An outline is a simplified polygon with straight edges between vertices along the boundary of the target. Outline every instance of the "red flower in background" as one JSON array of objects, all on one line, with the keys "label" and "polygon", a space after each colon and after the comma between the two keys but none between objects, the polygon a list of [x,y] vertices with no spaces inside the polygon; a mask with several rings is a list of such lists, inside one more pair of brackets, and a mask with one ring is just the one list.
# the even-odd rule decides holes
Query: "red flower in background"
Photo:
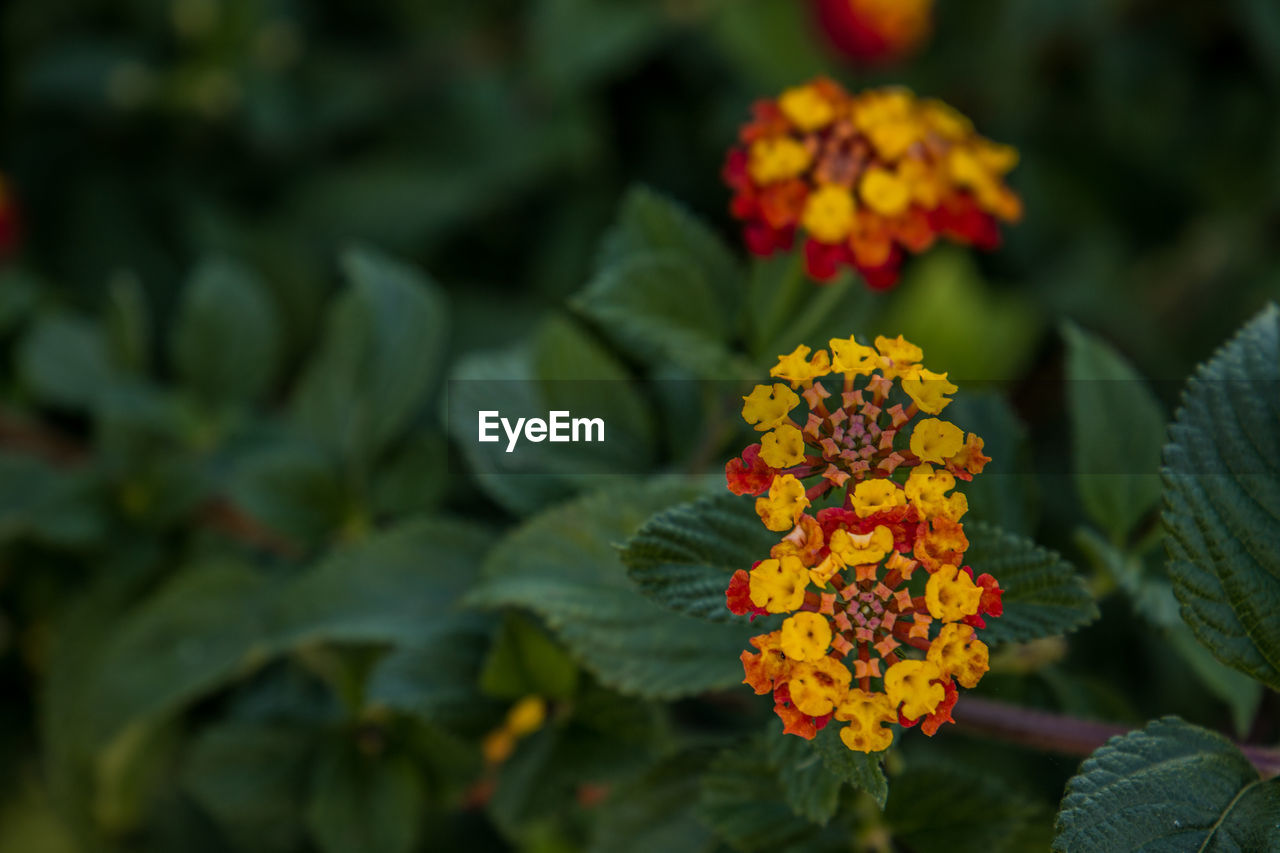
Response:
[{"label": "red flower in background", "polygon": [[0,176],[0,259],[7,258],[15,253],[19,243],[20,233],[20,222],[15,198],[11,191],[10,186],[3,176]]},{"label": "red flower in background", "polygon": [[821,78],[754,105],[752,120],[740,129],[739,144],[729,150],[722,175],[733,192],[730,213],[743,223],[744,240],[751,253],[762,256],[789,249],[800,234],[807,273],[817,281],[829,281],[843,266],[855,269],[872,289],[886,289],[895,285],[904,256],[925,251],[939,236],[989,251],[1000,243],[999,221],[1012,222],[1021,218],[1021,201],[1003,181],[1018,159],[1016,150],[977,135],[968,119],[940,101],[920,99],[905,89],[878,89],[851,95],[833,81]]},{"label": "red flower in background", "polygon": [[832,46],[855,61],[868,64],[893,62],[917,50],[931,32],[933,0],[813,0],[814,12],[820,27]]}]

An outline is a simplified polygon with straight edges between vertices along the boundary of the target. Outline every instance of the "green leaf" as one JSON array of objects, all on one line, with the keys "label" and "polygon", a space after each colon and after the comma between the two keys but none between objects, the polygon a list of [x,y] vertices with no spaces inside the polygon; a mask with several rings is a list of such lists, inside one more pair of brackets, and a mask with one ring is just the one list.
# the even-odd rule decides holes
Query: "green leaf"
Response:
[{"label": "green leaf", "polygon": [[210,727],[192,741],[184,760],[181,773],[182,784],[200,806],[214,818],[230,840],[243,849],[286,851],[297,849],[303,835],[303,818],[300,806],[307,779],[306,773],[313,733],[280,724],[229,722]]},{"label": "green leaf", "polygon": [[279,443],[254,451],[237,462],[231,473],[228,491],[235,504],[271,530],[304,543],[314,543],[340,529],[348,511],[348,499],[335,462],[320,450],[305,442]]},{"label": "green leaf", "polygon": [[541,629],[528,619],[517,614],[508,614],[489,652],[480,676],[480,689],[491,696],[513,700],[533,693],[548,698],[569,699],[577,688],[578,670],[566,653]]},{"label": "green leaf", "polygon": [[401,434],[439,380],[448,341],[447,307],[443,292],[413,269],[367,249],[354,249],[343,255],[343,269],[351,286],[330,310],[322,347],[297,386],[293,401],[294,418],[313,436],[351,458],[367,460]]},{"label": "green leaf", "polygon": [[596,268],[603,271],[636,254],[648,251],[672,251],[688,260],[702,273],[719,306],[738,304],[743,280],[742,270],[733,253],[709,227],[679,204],[644,186],[636,186],[629,190],[621,204],[617,221],[605,237]]},{"label": "green leaf", "polygon": [[1280,396],[1275,392],[1280,378],[1280,313],[1274,305],[1264,310],[1190,378],[1164,452],[1164,523],[1168,533],[1169,573],[1184,618],[1199,639],[1224,663],[1280,690],[1280,623],[1274,617],[1280,605],[1280,538],[1276,533],[1280,516]]},{"label": "green leaf", "polygon": [[745,851],[774,849],[801,840],[814,831],[809,821],[794,814],[787,803],[785,792],[775,770],[768,761],[766,744],[758,738],[722,752],[715,758],[702,778],[699,809],[703,820],[735,849]]},{"label": "green leaf", "polygon": [[103,333],[97,325],[85,319],[69,315],[54,315],[40,319],[20,342],[17,354],[17,369],[22,379],[37,399],[46,403],[71,409],[91,409],[106,390],[119,380],[119,372],[111,362]]},{"label": "green leaf", "polygon": [[684,752],[666,759],[636,778],[615,788],[600,809],[588,849],[589,853],[650,853],[657,850],[666,853],[701,853],[710,847],[711,835],[697,820],[695,812],[701,780],[700,775],[707,764],[707,756],[699,752]]},{"label": "green leaf", "polygon": [[893,791],[884,810],[893,837],[905,848],[920,853],[1005,853],[1037,814],[1037,807],[991,773],[962,766],[924,764],[912,765],[894,778]]},{"label": "green leaf", "polygon": [[458,624],[444,617],[475,575],[489,538],[485,531],[453,521],[420,521],[339,550],[313,568],[294,577],[277,579],[235,562],[212,562],[185,569],[119,619],[109,638],[94,652],[98,662],[88,688],[87,703],[94,707],[92,739],[104,743],[132,721],[160,718],[256,669],[275,656],[308,643],[392,643],[422,648]]},{"label": "green leaf", "polygon": [[1237,748],[1222,736],[1168,716],[1127,735],[1114,737],[1082,764],[1079,772],[1068,784],[1058,817],[1053,850],[1062,853],[1108,853],[1119,850],[1141,850],[1153,853],[1246,853],[1280,847],[1280,830],[1275,817],[1280,811],[1280,779],[1264,780]]},{"label": "green leaf", "polygon": [[371,706],[381,706],[445,726],[466,728],[497,705],[479,692],[478,683],[484,661],[484,652],[491,640],[492,626],[487,615],[468,613],[464,614],[447,614],[437,620],[431,641],[397,647],[380,660],[370,674],[364,688],[364,701]]},{"label": "green leaf", "polygon": [[658,603],[673,610],[713,621],[741,621],[726,608],[725,592],[732,574],[739,569],[750,569],[753,563],[766,556],[778,538],[760,524],[751,499],[721,494],[709,496],[666,510],[647,520],[626,545],[621,555],[630,577],[645,594]]},{"label": "green leaf", "polygon": [[1075,482],[1083,504],[1091,519],[1117,542],[1123,542],[1141,520],[1153,510],[1159,499],[1160,485],[1157,475],[1165,432],[1166,414],[1145,381],[1120,353],[1100,339],[1071,324],[1064,325],[1063,333],[1067,346],[1066,372],[1069,410],[1072,427]]},{"label": "green leaf", "polygon": [[307,824],[316,843],[324,853],[366,853],[370,851],[406,853],[415,847],[420,831],[420,817],[425,805],[425,788],[414,764],[407,758],[400,756],[369,757],[358,753],[344,744],[321,759],[315,770],[311,800],[306,813]]},{"label": "green leaf", "polygon": [[1111,576],[1129,597],[1136,613],[1163,630],[1167,645],[1180,656],[1204,686],[1229,707],[1237,733],[1244,737],[1250,730],[1263,694],[1263,686],[1248,675],[1224,665],[1206,648],[1197,641],[1194,634],[1182,618],[1172,585],[1163,567],[1145,565],[1141,555],[1124,553],[1091,530],[1083,529],[1077,532],[1077,543],[1101,571]]},{"label": "green leaf", "polygon": [[202,261],[191,275],[183,291],[173,334],[170,343],[175,367],[182,382],[205,401],[215,404],[241,404],[257,399],[268,389],[277,371],[280,347],[275,309],[267,288],[253,272],[230,260],[215,258]]},{"label": "green leaf", "polygon": [[601,270],[572,301],[573,308],[599,325],[618,345],[636,358],[652,365],[676,364],[707,378],[746,375],[746,365],[731,355],[724,344],[727,336],[726,309],[719,303],[702,270],[692,260],[672,251],[634,253]]},{"label": "green leaf", "polygon": [[752,631],[747,625],[710,623],[667,610],[647,599],[629,580],[615,544],[626,540],[650,515],[690,496],[690,488],[667,480],[654,483],[595,493],[542,513],[500,542],[484,565],[485,581],[466,599],[475,605],[524,607],[540,615],[582,665],[606,685],[626,694],[657,698],[677,698],[741,682],[740,653]]},{"label": "green leaf", "polygon": [[819,825],[826,825],[836,813],[844,778],[828,767],[813,743],[797,736],[785,734],[779,726],[771,725],[766,736],[766,743],[771,764],[776,770],[785,800],[795,814]]},{"label": "green leaf", "polygon": [[1043,548],[1028,540],[985,523],[966,524],[966,534],[971,544],[964,559],[977,576],[988,572],[995,577],[1004,591],[1002,598],[1004,609],[1003,616],[987,619],[987,628],[981,631],[980,637],[989,644],[1026,641],[1070,632],[1098,618],[1098,609],[1083,580],[1074,568],[1054,552]]},{"label": "green leaf", "polygon": [[850,750],[839,737],[840,726],[830,724],[818,732],[811,744],[828,770],[854,787],[870,794],[883,809],[888,795],[888,785],[880,765],[884,753],[867,753]]},{"label": "green leaf", "polygon": [[30,456],[0,455],[0,542],[27,537],[55,546],[74,547],[92,544],[106,534],[108,526],[93,479],[84,473],[60,470]]}]

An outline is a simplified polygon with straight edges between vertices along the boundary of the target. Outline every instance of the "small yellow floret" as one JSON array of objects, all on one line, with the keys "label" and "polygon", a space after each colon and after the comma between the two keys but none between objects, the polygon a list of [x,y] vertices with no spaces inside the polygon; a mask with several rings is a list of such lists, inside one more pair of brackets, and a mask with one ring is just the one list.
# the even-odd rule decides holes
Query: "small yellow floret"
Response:
[{"label": "small yellow floret", "polygon": [[917,719],[933,712],[945,697],[945,688],[933,681],[942,679],[942,673],[936,665],[928,661],[903,660],[890,667],[884,677],[885,689],[893,706],[901,705],[901,712],[907,719]]},{"label": "small yellow floret", "polygon": [[909,207],[911,200],[911,191],[908,185],[896,175],[882,168],[872,166],[865,174],[860,185],[860,195],[865,205],[883,216],[896,217],[902,213]]},{"label": "small yellow floret", "polygon": [[778,357],[778,364],[770,369],[770,376],[790,381],[794,389],[798,384],[824,376],[831,372],[829,355],[826,350],[819,350],[809,359],[811,348],[805,345],[799,345],[789,354]]},{"label": "small yellow floret", "polygon": [[852,230],[855,218],[855,203],[852,195],[847,189],[834,185],[825,185],[811,194],[806,200],[801,223],[812,238],[822,243],[835,244],[843,242]]},{"label": "small yellow floret", "polygon": [[881,369],[886,378],[894,378],[914,375],[921,369],[917,363],[924,357],[921,348],[908,341],[900,334],[895,339],[879,335],[875,340],[875,345],[881,356]]},{"label": "small yellow floret", "polygon": [[780,469],[796,465],[804,460],[804,445],[801,430],[790,424],[783,424],[762,436],[760,458],[770,467]]},{"label": "small yellow floret", "polygon": [[848,375],[868,375],[879,367],[879,356],[873,348],[859,343],[852,336],[847,339],[830,339],[829,344],[832,355],[832,371]]},{"label": "small yellow floret", "polygon": [[933,663],[946,675],[953,676],[961,686],[968,688],[975,687],[989,668],[989,650],[986,644],[977,639],[975,630],[969,625],[953,623],[943,626],[938,636],[933,641],[927,654],[927,660]]},{"label": "small yellow floret", "polygon": [[891,530],[887,526],[877,525],[872,532],[864,534],[852,534],[842,528],[835,529],[830,539],[830,552],[835,554],[847,565],[855,565],[880,562],[894,547],[894,538]]},{"label": "small yellow floret", "polygon": [[897,484],[887,479],[874,479],[861,482],[856,485],[852,497],[852,506],[859,517],[865,518],[875,513],[906,505],[908,496]]},{"label": "small yellow floret", "polygon": [[816,661],[797,664],[788,685],[792,703],[803,713],[813,716],[821,716],[832,712],[845,698],[852,678],[851,673],[841,664],[829,656]]},{"label": "small yellow floret", "polygon": [[947,373],[936,373],[920,367],[916,373],[903,379],[902,383],[903,389],[921,411],[930,414],[939,414],[951,401],[946,395],[954,393],[959,389],[947,380]]},{"label": "small yellow floret", "polygon": [[806,132],[817,130],[829,124],[835,117],[836,111],[832,103],[813,86],[805,85],[786,90],[779,98],[779,106],[784,115],[799,129]]},{"label": "small yellow floret", "polygon": [[976,585],[968,573],[961,571],[954,565],[945,564],[930,576],[925,593],[927,609],[932,617],[944,622],[956,622],[978,612],[983,589]]},{"label": "small yellow floret", "polygon": [[803,604],[805,588],[808,582],[807,571],[797,557],[784,557],[780,560],[772,559],[764,560],[749,573],[749,594],[753,604],[772,613],[781,613],[794,611]]},{"label": "small yellow floret", "polygon": [[951,423],[935,418],[929,418],[917,423],[910,438],[910,450],[923,461],[940,465],[957,454],[964,446],[964,432]]},{"label": "small yellow floret", "polygon": [[767,496],[758,498],[755,505],[756,511],[768,529],[779,532],[791,530],[805,509],[810,505],[803,483],[791,474],[784,474],[773,479]]},{"label": "small yellow floret", "polygon": [[783,621],[781,639],[781,648],[788,658],[799,661],[816,661],[826,656],[832,639],[831,627],[826,618],[816,613],[808,612],[800,612]]},{"label": "small yellow floret", "polygon": [[751,145],[748,157],[748,172],[755,182],[762,185],[789,179],[798,176],[808,168],[813,156],[803,144],[789,137],[772,137],[758,140]]},{"label": "small yellow floret", "polygon": [[754,425],[756,430],[761,432],[771,430],[786,421],[791,410],[799,404],[800,397],[786,386],[776,382],[772,387],[765,385],[757,385],[749,395],[743,397],[744,403],[742,410],[742,416],[747,423]]}]

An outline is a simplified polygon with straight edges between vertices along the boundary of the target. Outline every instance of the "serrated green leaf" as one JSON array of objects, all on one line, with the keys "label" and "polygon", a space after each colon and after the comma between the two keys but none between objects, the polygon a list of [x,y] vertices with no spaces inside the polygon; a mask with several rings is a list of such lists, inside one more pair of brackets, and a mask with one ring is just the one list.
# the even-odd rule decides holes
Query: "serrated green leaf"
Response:
[{"label": "serrated green leaf", "polygon": [[216,258],[203,261],[192,273],[184,288],[170,345],[176,370],[183,383],[205,401],[217,404],[246,403],[261,395],[269,386],[275,376],[280,349],[275,309],[267,288],[253,272],[227,259]]},{"label": "serrated green leaf", "polygon": [[1082,764],[1079,773],[1069,782],[1058,816],[1053,850],[1061,853],[1107,853],[1120,850],[1141,850],[1150,853],[1252,853],[1280,847],[1280,827],[1275,819],[1280,810],[1280,779],[1262,780],[1257,771],[1232,743],[1221,736],[1171,716],[1152,722],[1144,729],[1111,739]]},{"label": "serrated green leaf", "polygon": [[1276,535],[1280,514],[1280,396],[1275,392],[1280,378],[1280,312],[1273,304],[1249,323],[1190,378],[1165,449],[1163,474],[1169,574],[1185,620],[1198,637],[1221,661],[1276,689],[1280,689],[1280,623],[1274,616],[1280,605],[1280,539]]},{"label": "serrated green leaf", "polygon": [[692,260],[672,251],[632,253],[598,272],[585,289],[572,299],[574,309],[599,325],[617,345],[637,359],[652,365],[674,364],[710,378],[746,375],[746,364],[729,353],[725,343],[728,333],[725,310],[718,302],[704,272]]},{"label": "serrated green leaf", "polygon": [[390,853],[406,853],[414,848],[420,831],[420,817],[426,802],[424,784],[415,765],[408,758],[399,756],[363,756],[345,744],[341,744],[318,762],[314,773],[311,800],[305,817],[312,837],[323,853],[364,853],[375,850]]},{"label": "serrated green leaf", "polygon": [[602,271],[633,255],[649,251],[671,251],[687,259],[703,274],[719,306],[736,305],[743,279],[742,270],[733,253],[709,227],[679,204],[644,186],[630,188],[621,204],[617,221],[604,238],[596,269]]},{"label": "serrated green leaf", "polygon": [[707,829],[698,822],[694,813],[701,781],[700,775],[708,762],[708,756],[700,752],[684,752],[664,760],[635,779],[617,787],[601,807],[588,848],[589,853],[650,853],[657,850],[666,853],[697,853],[710,849],[712,839]]},{"label": "serrated green leaf", "polygon": [[627,694],[658,698],[676,698],[741,682],[739,655],[752,631],[747,625],[710,623],[662,608],[645,597],[628,578],[616,548],[651,515],[692,495],[690,487],[668,481],[595,493],[544,512],[502,540],[485,563],[485,581],[467,597],[473,605],[523,607],[540,615],[580,663],[604,684]]},{"label": "serrated green leaf", "polygon": [[630,577],[645,594],[658,603],[673,610],[713,621],[741,621],[726,608],[725,592],[732,574],[739,569],[750,569],[753,563],[766,556],[778,538],[762,526],[750,498],[722,494],[710,496],[666,510],[647,520],[626,545],[621,555]]},{"label": "serrated green leaf", "polygon": [[698,809],[704,821],[735,849],[745,851],[773,849],[799,841],[814,832],[812,824],[792,812],[776,772],[767,759],[767,747],[761,738],[731,748],[717,755],[703,776]]},{"label": "serrated green leaf", "polygon": [[1263,693],[1263,686],[1246,674],[1225,666],[1206,648],[1197,641],[1194,634],[1181,617],[1179,605],[1164,567],[1145,566],[1142,555],[1124,553],[1090,529],[1083,529],[1077,532],[1077,543],[1101,571],[1109,574],[1130,598],[1136,613],[1162,630],[1168,644],[1186,663],[1202,684],[1230,708],[1236,731],[1243,737],[1250,730]]},{"label": "serrated green leaf", "polygon": [[1062,329],[1067,345],[1066,372],[1069,410],[1072,426],[1075,483],[1084,506],[1094,523],[1109,533],[1114,541],[1123,541],[1159,501],[1160,484],[1157,475],[1165,432],[1165,412],[1145,381],[1120,353],[1103,341],[1070,323]]},{"label": "serrated green leaf", "polygon": [[990,572],[1003,588],[1003,616],[987,619],[987,627],[979,633],[983,641],[992,645],[1010,642],[1021,642],[1070,632],[1096,619],[1099,615],[1097,607],[1083,580],[1073,567],[1054,552],[1039,546],[1029,540],[985,523],[966,524],[966,534],[971,544],[964,558],[976,576]]},{"label": "serrated green leaf", "polygon": [[922,853],[1002,853],[1014,849],[1012,845],[1038,811],[1034,804],[1005,784],[996,775],[961,765],[914,764],[894,777],[892,793],[885,808],[885,817],[894,838],[908,849]]},{"label": "serrated green leaf", "polygon": [[321,349],[298,384],[292,403],[295,419],[316,439],[352,458],[368,459],[401,433],[439,379],[448,342],[447,302],[440,289],[414,269],[365,248],[345,253],[342,267],[351,286],[331,308]]},{"label": "serrated green leaf", "polygon": [[795,814],[819,825],[826,825],[836,813],[844,778],[829,768],[812,742],[796,736],[783,733],[782,728],[772,724],[766,736],[766,741],[770,762],[775,769],[786,801]]},{"label": "serrated green leaf", "polygon": [[867,753],[851,750],[845,745],[839,735],[840,725],[830,724],[819,731],[811,743],[829,771],[858,789],[869,793],[883,809],[889,792],[884,773],[880,765],[884,753]]}]

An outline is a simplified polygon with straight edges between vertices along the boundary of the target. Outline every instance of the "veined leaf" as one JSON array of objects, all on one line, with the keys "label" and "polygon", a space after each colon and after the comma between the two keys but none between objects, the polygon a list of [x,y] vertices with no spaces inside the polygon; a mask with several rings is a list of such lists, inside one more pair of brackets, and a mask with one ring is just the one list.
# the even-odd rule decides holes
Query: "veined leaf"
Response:
[{"label": "veined leaf", "polygon": [[965,525],[970,544],[964,560],[976,574],[991,573],[1003,589],[1004,615],[987,621],[987,627],[979,635],[988,644],[1019,642],[1066,633],[1082,626],[1099,617],[1097,606],[1079,574],[1055,552],[1045,549],[1028,540],[983,523]]},{"label": "veined leaf", "polygon": [[787,802],[781,782],[767,758],[766,744],[759,737],[751,742],[726,750],[715,758],[703,777],[700,801],[700,814],[707,824],[737,850],[747,851],[776,849],[801,840],[815,831],[811,823],[793,813]]},{"label": "veined leaf", "polygon": [[572,302],[577,311],[599,324],[611,339],[636,358],[651,364],[676,364],[707,377],[747,375],[745,363],[731,355],[724,343],[728,333],[725,313],[705,275],[692,260],[672,251],[636,253],[621,259],[600,271]]},{"label": "veined leaf", "polygon": [[266,390],[275,375],[279,350],[276,311],[266,287],[254,273],[228,260],[210,258],[198,266],[185,286],[176,325],[170,342],[173,358],[182,381],[200,397],[211,403],[242,403],[252,400]]},{"label": "veined leaf", "polygon": [[730,495],[713,495],[663,511],[647,520],[622,550],[622,559],[631,578],[645,594],[658,603],[673,610],[714,621],[730,621],[736,619],[726,608],[725,591],[732,573],[739,569],[749,569],[755,561],[766,558],[778,537],[763,526],[754,510],[752,499]]},{"label": "veined leaf", "polygon": [[1274,617],[1280,606],[1280,429],[1280,311],[1272,304],[1191,376],[1164,451],[1164,522],[1168,532],[1169,574],[1185,620],[1199,638],[1221,661],[1276,689],[1280,689],[1280,621]]},{"label": "veined leaf", "polygon": [[766,738],[769,758],[776,770],[785,800],[795,814],[819,825],[826,825],[837,812],[840,791],[845,779],[826,764],[812,742],[793,735],[785,734],[779,725],[770,725]]},{"label": "veined leaf", "polygon": [[367,459],[400,434],[439,378],[447,343],[447,308],[443,292],[413,269],[369,250],[351,250],[343,256],[343,268],[351,286],[333,306],[327,322],[324,343],[294,392],[293,409],[297,421],[318,440],[356,459]]},{"label": "veined leaf", "polygon": [[467,599],[477,605],[523,607],[540,615],[579,661],[604,684],[632,696],[671,698],[729,686],[741,680],[740,654],[753,630],[745,624],[714,624],[667,610],[646,598],[628,578],[615,544],[625,540],[652,514],[691,496],[689,486],[666,481],[596,493],[542,513],[503,540],[485,561],[485,580]]},{"label": "veined leaf", "polygon": [[1069,782],[1059,814],[1053,850],[1062,853],[1107,853],[1122,850],[1141,850],[1145,853],[1251,853],[1280,847],[1280,829],[1275,816],[1280,813],[1280,779],[1263,780],[1239,750],[1224,737],[1168,716],[1134,732],[1111,739],[1082,764],[1079,773]]},{"label": "veined leaf", "polygon": [[672,251],[692,262],[705,277],[718,305],[735,305],[743,279],[742,269],[731,251],[709,227],[679,204],[644,186],[631,188],[621,203],[618,219],[604,239],[597,265],[597,270],[603,270],[630,256],[646,251]]},{"label": "veined leaf", "polygon": [[839,726],[829,723],[811,742],[828,770],[856,788],[868,792],[883,809],[888,795],[888,786],[880,763],[884,753],[865,753],[848,749],[839,736]]}]

